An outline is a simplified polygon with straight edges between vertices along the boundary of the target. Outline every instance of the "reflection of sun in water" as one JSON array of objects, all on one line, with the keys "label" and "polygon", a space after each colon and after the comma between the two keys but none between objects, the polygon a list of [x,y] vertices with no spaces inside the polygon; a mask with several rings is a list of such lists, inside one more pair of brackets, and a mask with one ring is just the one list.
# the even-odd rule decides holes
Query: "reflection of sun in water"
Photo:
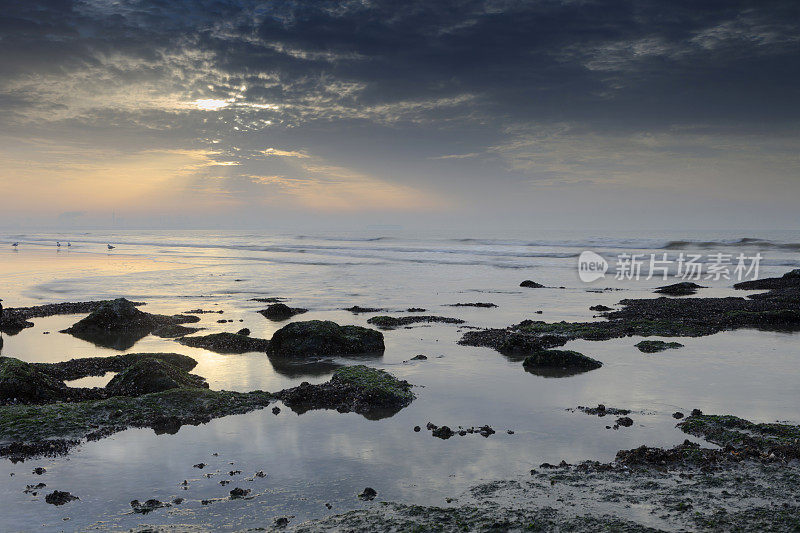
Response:
[{"label": "reflection of sun in water", "polygon": [[194,101],[194,105],[199,109],[209,111],[216,111],[225,108],[230,104],[227,100],[214,99],[199,99]]}]

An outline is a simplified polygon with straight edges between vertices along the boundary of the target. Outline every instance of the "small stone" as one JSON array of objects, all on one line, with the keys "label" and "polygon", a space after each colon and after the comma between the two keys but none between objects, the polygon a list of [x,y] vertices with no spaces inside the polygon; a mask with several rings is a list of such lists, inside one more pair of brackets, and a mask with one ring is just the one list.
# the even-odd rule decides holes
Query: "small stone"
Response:
[{"label": "small stone", "polygon": [[684,414],[681,412],[676,412],[672,414],[672,417],[675,419],[680,419],[684,418]]},{"label": "small stone", "polygon": [[416,432],[420,432],[421,430],[420,426],[416,426],[412,429]]},{"label": "small stone", "polygon": [[66,491],[59,491],[57,490],[45,496],[46,503],[58,506],[63,505],[69,502],[80,499]]},{"label": "small stone", "polygon": [[358,495],[358,498],[363,501],[370,501],[374,499],[377,495],[377,492],[372,488],[368,487],[367,486],[362,493]]},{"label": "small stone", "polygon": [[237,487],[230,491],[230,498],[233,499],[237,499],[242,498],[246,496],[251,492],[250,489],[242,489]]}]

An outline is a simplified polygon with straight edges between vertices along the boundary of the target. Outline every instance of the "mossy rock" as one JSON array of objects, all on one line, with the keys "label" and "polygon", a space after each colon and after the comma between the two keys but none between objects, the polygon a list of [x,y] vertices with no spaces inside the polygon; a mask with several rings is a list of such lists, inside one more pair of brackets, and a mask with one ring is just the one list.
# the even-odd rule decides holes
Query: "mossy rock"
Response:
[{"label": "mossy rock", "polygon": [[676,342],[668,342],[657,340],[644,340],[635,345],[642,353],[655,353],[667,350],[668,349],[677,349],[683,347],[683,344]]},{"label": "mossy rock", "polygon": [[158,359],[187,372],[196,367],[197,361],[186,355],[175,353],[128,353],[114,356],[102,357],[77,358],[72,360],[53,363],[31,363],[35,368],[60,380],[69,381],[89,376],[101,376],[108,372],[119,372],[145,358]]},{"label": "mossy rock", "polygon": [[225,354],[237,354],[251,352],[265,352],[270,344],[270,341],[241,334],[235,333],[224,332],[209,335],[184,337],[175,340],[187,346],[202,348],[218,353]]},{"label": "mossy rock", "polygon": [[371,353],[382,353],[385,349],[383,334],[378,331],[358,326],[349,325],[341,326],[331,321],[323,321],[315,320],[290,323],[274,333],[267,350],[268,354],[285,357],[303,357],[362,354]]},{"label": "mossy rock", "polygon": [[21,402],[37,403],[55,401],[63,398],[68,391],[68,387],[60,380],[38,369],[33,365],[14,358],[6,357],[0,357],[0,402],[7,402],[15,400]]},{"label": "mossy rock", "polygon": [[289,407],[296,412],[303,413],[312,409],[333,409],[343,412],[356,412],[370,419],[377,419],[391,416],[412,402],[415,397],[408,382],[396,378],[387,372],[361,365],[338,368],[328,382],[316,385],[304,383],[299,386],[279,392],[277,396]]},{"label": "mossy rock", "polygon": [[266,318],[275,321],[279,321],[286,320],[298,314],[306,313],[308,309],[300,308],[292,308],[283,303],[275,303],[270,305],[265,309],[258,311],[261,314]]},{"label": "mossy rock", "polygon": [[575,351],[569,350],[563,350],[549,349],[547,350],[541,350],[525,358],[523,362],[523,367],[534,368],[553,368],[570,369],[589,370],[599,368],[603,365],[601,362]]},{"label": "mossy rock", "polygon": [[385,371],[368,367],[364,365],[355,365],[341,368],[335,371],[330,381],[335,384],[341,384],[358,390],[362,400],[377,405],[394,405],[410,403],[414,399],[414,395],[411,391],[411,385],[403,380],[399,380],[391,374]]},{"label": "mossy rock", "polygon": [[681,282],[670,285],[659,287],[653,292],[675,296],[691,295],[696,294],[697,290],[705,287],[692,282]]},{"label": "mossy rock", "polygon": [[464,323],[464,320],[448,317],[425,315],[398,317],[394,317],[382,315],[368,319],[368,323],[383,329],[390,329],[409,325],[417,323],[440,323],[459,324]]},{"label": "mossy rock", "polygon": [[209,386],[202,377],[191,374],[162,360],[145,358],[140,360],[116,375],[106,386],[105,390],[112,396],[137,396],[164,391],[177,388],[205,388]]}]

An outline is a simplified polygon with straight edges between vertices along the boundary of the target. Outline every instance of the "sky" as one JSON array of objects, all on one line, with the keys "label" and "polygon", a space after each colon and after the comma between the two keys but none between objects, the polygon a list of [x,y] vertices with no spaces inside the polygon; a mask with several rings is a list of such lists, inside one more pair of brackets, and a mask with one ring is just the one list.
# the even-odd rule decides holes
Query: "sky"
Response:
[{"label": "sky", "polygon": [[800,3],[794,0],[432,1],[70,0],[0,0],[0,227],[151,227],[156,228],[361,226],[387,224],[409,227],[527,228],[800,228]]}]

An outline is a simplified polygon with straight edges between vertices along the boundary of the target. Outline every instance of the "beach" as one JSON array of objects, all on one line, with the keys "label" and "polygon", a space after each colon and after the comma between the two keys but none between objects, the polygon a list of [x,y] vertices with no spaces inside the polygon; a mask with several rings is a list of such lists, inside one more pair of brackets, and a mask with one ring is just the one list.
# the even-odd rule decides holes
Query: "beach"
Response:
[{"label": "beach", "polygon": [[[426,316],[453,318],[464,322],[420,321],[381,330],[386,349],[380,354],[329,355],[312,364],[289,364],[259,351],[219,353],[148,333],[125,348],[105,346],[62,332],[86,316],[87,312],[32,318],[33,326],[5,336],[1,355],[32,363],[55,363],[77,358],[139,353],[180,353],[198,362],[191,372],[206,379],[210,391],[284,391],[308,382],[313,387],[327,382],[339,367],[362,364],[411,383],[414,400],[389,416],[374,417],[331,409],[311,409],[300,414],[276,398],[267,407],[182,426],[174,434],[137,426],[77,444],[66,455],[0,461],[3,530],[120,530],[150,526],[218,530],[272,527],[277,517],[290,517],[289,527],[328,528],[337,521],[329,517],[352,511],[377,513],[381,504],[457,507],[465,492],[484,484],[529,478],[544,463],[614,462],[618,451],[646,446],[669,448],[688,441],[716,448],[720,447],[676,427],[674,412],[728,414],[755,422],[800,423],[797,333],[744,327],[677,339],[684,347],[651,355],[634,346],[647,337],[636,335],[596,340],[575,337],[562,346],[602,362],[601,368],[560,377],[525,370],[521,357],[482,346],[458,344],[466,332],[503,327],[527,321],[605,322],[596,305],[620,310],[620,300],[655,298],[654,289],[681,279],[616,280],[613,275],[589,284],[578,279],[577,258],[583,250],[595,250],[612,264],[619,253],[763,253],[759,278],[778,277],[799,266],[797,232],[776,232],[755,236],[734,232],[599,236],[543,232],[509,236],[419,235],[364,230],[350,234],[131,231],[0,235],[0,270],[6,282],[0,295],[6,308],[127,298],[146,313],[173,316],[200,309],[193,336],[250,329],[249,338],[267,340],[289,323],[316,320],[379,329],[371,318]],[[680,521],[660,519],[654,501],[603,507],[602,512],[643,527],[673,529]],[[731,279],[703,279],[698,298],[743,297]],[[599,405],[627,409],[633,425],[615,427],[612,418],[587,415],[577,407]],[[272,321],[258,312],[277,302],[308,310],[284,320]],[[145,514],[132,512],[131,500],[172,502],[178,497],[183,501]],[[45,492],[67,490],[81,500],[58,506],[45,504]],[[113,378],[114,372],[66,383],[73,387],[102,387]],[[426,424],[456,429],[451,439],[436,438]],[[41,481],[48,487],[34,496],[22,490]],[[374,501],[357,498],[367,486],[378,492]],[[230,498],[231,489],[249,489],[246,498]],[[491,426],[490,435],[457,430]],[[543,284],[542,288],[519,287],[527,279]],[[70,249],[55,249],[55,240],[72,242]],[[373,309],[364,313],[345,310],[354,306]],[[36,466],[47,470],[42,476],[31,472]],[[309,520],[330,521],[302,527]]]}]

